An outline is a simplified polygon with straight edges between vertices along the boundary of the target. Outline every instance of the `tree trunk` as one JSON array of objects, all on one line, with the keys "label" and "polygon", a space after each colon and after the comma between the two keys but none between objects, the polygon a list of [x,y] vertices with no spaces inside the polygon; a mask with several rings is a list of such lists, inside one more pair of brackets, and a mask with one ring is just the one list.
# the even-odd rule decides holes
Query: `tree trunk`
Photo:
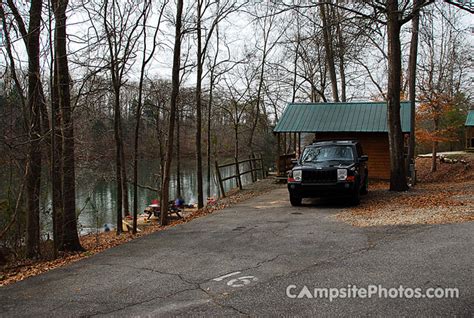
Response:
[{"label": "tree trunk", "polygon": [[326,56],[326,62],[329,72],[332,88],[332,94],[334,102],[339,102],[339,97],[337,83],[336,70],[335,65],[334,54],[332,44],[332,36],[331,32],[330,21],[328,21],[328,17],[326,13],[326,4],[321,4],[320,7],[320,14],[322,22],[323,30],[323,37]]},{"label": "tree trunk", "polygon": [[138,98],[138,102],[136,112],[135,134],[134,137],[134,145],[133,168],[133,230],[133,234],[137,234],[138,200],[138,154],[139,150],[140,130],[141,110],[142,106],[142,102],[143,82],[144,75],[143,64],[142,67],[142,71],[140,77]]},{"label": "tree trunk", "polygon": [[234,145],[235,149],[234,150],[234,154],[235,158],[238,158],[239,154],[239,137],[238,139],[239,131],[239,124],[237,121],[234,125],[234,140],[235,138]]},{"label": "tree trunk", "polygon": [[[292,100],[291,98],[292,103],[294,103],[296,98],[297,88],[297,73],[299,49],[301,40],[300,37],[300,30],[298,27],[297,34],[296,45],[295,50],[295,54],[293,63],[293,67],[292,92]],[[276,121],[278,122],[278,116],[275,110]]]},{"label": "tree trunk", "polygon": [[63,209],[64,213],[63,222],[63,226],[62,249],[66,251],[82,251],[83,249],[80,243],[77,228],[76,204],[75,199],[75,147],[73,118],[70,97],[70,79],[68,66],[67,51],[66,12],[68,0],[54,0],[56,23],[56,39],[55,43],[56,49],[56,58],[60,106],[63,128]]},{"label": "tree trunk", "polygon": [[181,111],[179,106],[177,107],[176,126],[176,158],[177,162],[176,167],[176,194],[178,198],[182,198],[181,187],[182,189],[181,180],[181,161],[180,163],[181,158],[180,145],[181,147],[180,140],[181,136],[180,135],[180,131]]},{"label": "tree trunk", "polygon": [[433,141],[432,144],[432,155],[431,172],[436,172],[437,170],[437,149],[438,143],[437,141]]},{"label": "tree trunk", "polygon": [[202,58],[203,54],[202,50],[201,27],[201,10],[202,2],[199,0],[197,2],[197,20],[196,24],[197,30],[197,56],[196,101],[196,156],[197,198],[197,204],[198,210],[204,206],[203,189],[203,182],[202,159],[202,146],[201,142],[202,136],[201,137],[202,121],[202,94],[201,87],[202,83],[203,63]]},{"label": "tree trunk", "polygon": [[122,233],[122,210],[123,198],[122,175],[122,163],[121,156],[122,152],[121,145],[121,127],[120,123],[121,119],[120,108],[120,101],[119,88],[116,87],[114,94],[115,99],[114,104],[114,134],[116,145],[116,192],[117,190],[116,198],[117,204],[116,208],[117,226],[116,231],[118,235]]},{"label": "tree trunk", "polygon": [[404,157],[403,136],[401,126],[400,112],[401,66],[400,24],[399,17],[398,0],[388,0],[387,5],[387,25],[388,47],[388,85],[387,94],[388,130],[391,164],[390,191],[404,191],[408,189],[406,174]]},{"label": "tree trunk", "polygon": [[339,70],[341,85],[341,102],[347,102],[346,93],[346,86],[345,63],[345,44],[343,34],[341,27],[341,16],[338,8],[334,7],[335,15],[337,19],[336,30],[338,39],[339,48],[338,52],[339,64]]},{"label": "tree trunk", "polygon": [[[437,155],[438,141],[436,140],[434,140],[432,144],[432,157],[431,172],[436,172],[437,170]],[[436,113],[434,119],[434,131],[435,135],[439,130],[440,117],[439,112],[437,108]],[[436,139],[436,134],[435,136]]]},{"label": "tree trunk", "polygon": [[172,160],[174,129],[177,103],[179,92],[180,79],[179,76],[180,70],[181,34],[183,4],[183,0],[177,0],[176,24],[175,27],[175,41],[173,53],[172,84],[172,89],[170,99],[170,114],[168,132],[167,150],[164,168],[162,187],[161,204],[160,203],[161,211],[161,225],[164,225],[168,224],[168,211],[169,191],[170,173]]},{"label": "tree trunk", "polygon": [[[416,104],[416,72],[417,64],[418,44],[419,22],[419,12],[417,12],[412,20],[412,30],[410,46],[409,65],[409,69],[408,73],[409,79],[409,87],[410,109],[411,116],[410,121],[410,132],[408,152],[407,163],[407,171],[409,171],[410,164],[414,163],[415,145],[416,142],[415,137]],[[416,6],[418,1],[414,0],[412,5]],[[412,180],[413,184],[416,180]]]},{"label": "tree trunk", "polygon": [[125,216],[130,216],[130,210],[128,188],[127,177],[125,153],[123,139],[123,133],[121,118],[119,123],[120,127],[121,159],[121,163],[122,175],[121,180],[122,184],[123,206],[123,211]]},{"label": "tree trunk", "polygon": [[[143,102],[143,91],[145,72],[147,64],[149,63],[153,56],[157,46],[156,41],[161,21],[162,16],[166,3],[161,8],[153,39],[153,46],[150,54],[147,58],[147,30],[145,26],[143,29],[143,35],[144,39],[143,48],[143,54],[142,59],[138,92],[138,100],[136,112],[135,138],[134,145],[133,168],[133,181],[134,179],[133,188],[133,234],[137,234],[138,198],[138,159],[140,136],[140,126]],[[149,6],[145,3],[143,25],[146,25],[151,9],[151,1]]]},{"label": "tree trunk", "polygon": [[255,112],[255,118],[253,122],[250,134],[248,145],[250,152],[253,152],[253,140],[257,126],[259,121],[260,111],[260,106],[262,98],[261,99],[261,94],[263,87],[266,60],[267,54],[267,50],[268,36],[265,37],[264,43],[263,54],[260,72],[259,82],[258,86],[256,103]]},{"label": "tree trunk", "polygon": [[51,114],[52,118],[51,123],[51,169],[52,191],[52,207],[53,229],[53,237],[55,249],[55,253],[62,249],[63,227],[63,212],[62,175],[62,165],[63,149],[62,145],[63,141],[61,126],[62,128],[60,108],[58,74],[57,76],[58,66],[56,62],[56,55],[54,52],[53,45],[51,42],[51,49],[52,61],[51,65],[52,71],[50,75],[51,77]]},{"label": "tree trunk", "polygon": [[[210,80],[209,97],[207,113],[208,116],[207,121],[207,198],[211,197],[211,137],[211,121],[213,97],[214,79],[214,69],[216,60],[214,60],[214,65],[210,73]],[[217,57],[217,52],[216,55]]]},{"label": "tree trunk", "polygon": [[28,64],[28,103],[30,116],[29,121],[29,145],[27,167],[27,209],[28,207],[27,220],[26,252],[27,258],[36,258],[40,256],[40,224],[39,220],[40,208],[40,201],[41,169],[42,165],[41,158],[41,103],[44,103],[41,93],[40,70],[40,28],[41,20],[42,0],[31,0],[30,17],[27,42]]}]

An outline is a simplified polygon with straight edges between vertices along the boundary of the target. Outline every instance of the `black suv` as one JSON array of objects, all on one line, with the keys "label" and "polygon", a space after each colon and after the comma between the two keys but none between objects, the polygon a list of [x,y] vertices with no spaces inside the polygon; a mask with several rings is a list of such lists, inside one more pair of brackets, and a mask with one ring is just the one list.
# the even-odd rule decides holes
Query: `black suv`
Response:
[{"label": "black suv", "polygon": [[293,168],[288,174],[288,188],[290,197],[290,201],[293,206],[297,206],[301,205],[302,198],[329,197],[330,196],[344,196],[349,198],[354,205],[360,204],[360,194],[367,194],[368,190],[368,171],[367,166],[368,156],[364,155],[362,149],[361,145],[358,141],[350,140],[346,141],[332,140],[326,141],[316,142],[306,147]]}]

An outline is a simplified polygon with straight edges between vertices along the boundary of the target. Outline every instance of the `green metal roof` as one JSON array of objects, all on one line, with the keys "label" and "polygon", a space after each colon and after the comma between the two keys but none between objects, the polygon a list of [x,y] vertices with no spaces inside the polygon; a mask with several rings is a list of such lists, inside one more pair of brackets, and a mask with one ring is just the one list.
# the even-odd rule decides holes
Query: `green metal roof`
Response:
[{"label": "green metal roof", "polygon": [[468,114],[466,119],[465,126],[474,126],[474,110],[469,110]]},{"label": "green metal roof", "polygon": [[[273,131],[277,133],[284,132],[383,132],[388,132],[387,123],[387,107],[385,102],[350,102],[346,103],[289,103]],[[402,132],[410,132],[410,102],[401,102],[401,110]]]}]

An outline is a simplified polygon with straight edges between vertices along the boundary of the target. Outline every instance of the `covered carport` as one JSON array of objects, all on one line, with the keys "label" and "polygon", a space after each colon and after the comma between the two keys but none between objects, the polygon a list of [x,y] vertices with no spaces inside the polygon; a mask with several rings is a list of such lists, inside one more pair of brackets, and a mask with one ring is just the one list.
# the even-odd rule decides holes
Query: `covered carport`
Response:
[{"label": "covered carport", "polygon": [[[292,103],[288,105],[273,131],[278,141],[277,176],[284,177],[287,170],[291,168],[291,160],[299,156],[303,147],[302,140],[305,134],[313,134],[313,141],[339,139],[356,139],[360,141],[364,149],[365,154],[369,156],[369,169],[371,178],[378,179],[390,179],[390,163],[387,118],[387,104],[383,102],[348,102],[344,103]],[[402,130],[407,144],[410,131],[410,102],[401,102],[401,111]]]}]

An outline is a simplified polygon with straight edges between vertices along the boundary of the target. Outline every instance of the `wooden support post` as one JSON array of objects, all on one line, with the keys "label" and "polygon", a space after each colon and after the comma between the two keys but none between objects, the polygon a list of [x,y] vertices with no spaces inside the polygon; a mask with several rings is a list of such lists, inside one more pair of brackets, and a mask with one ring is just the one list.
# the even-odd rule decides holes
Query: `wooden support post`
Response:
[{"label": "wooden support post", "polygon": [[298,136],[298,158],[300,157],[301,153],[301,134],[299,131]]},{"label": "wooden support post", "polygon": [[243,189],[242,184],[240,171],[238,158],[236,156],[235,158],[235,166],[237,182],[240,190],[242,190]]},{"label": "wooden support post", "polygon": [[290,153],[291,151],[291,133],[288,133],[287,136],[286,148],[285,153]]},{"label": "wooden support post", "polygon": [[223,184],[222,179],[220,172],[219,166],[217,161],[215,161],[216,176],[217,176],[219,187],[222,197],[223,198],[225,198],[225,193]]},{"label": "wooden support post", "polygon": [[280,175],[280,164],[281,146],[281,134],[279,133],[277,133],[278,153],[277,151],[276,163],[277,175]]},{"label": "wooden support post", "polygon": [[297,149],[297,134],[296,132],[292,135],[294,135],[293,141],[294,139],[294,146],[293,144],[294,148],[294,152],[296,155]]}]

